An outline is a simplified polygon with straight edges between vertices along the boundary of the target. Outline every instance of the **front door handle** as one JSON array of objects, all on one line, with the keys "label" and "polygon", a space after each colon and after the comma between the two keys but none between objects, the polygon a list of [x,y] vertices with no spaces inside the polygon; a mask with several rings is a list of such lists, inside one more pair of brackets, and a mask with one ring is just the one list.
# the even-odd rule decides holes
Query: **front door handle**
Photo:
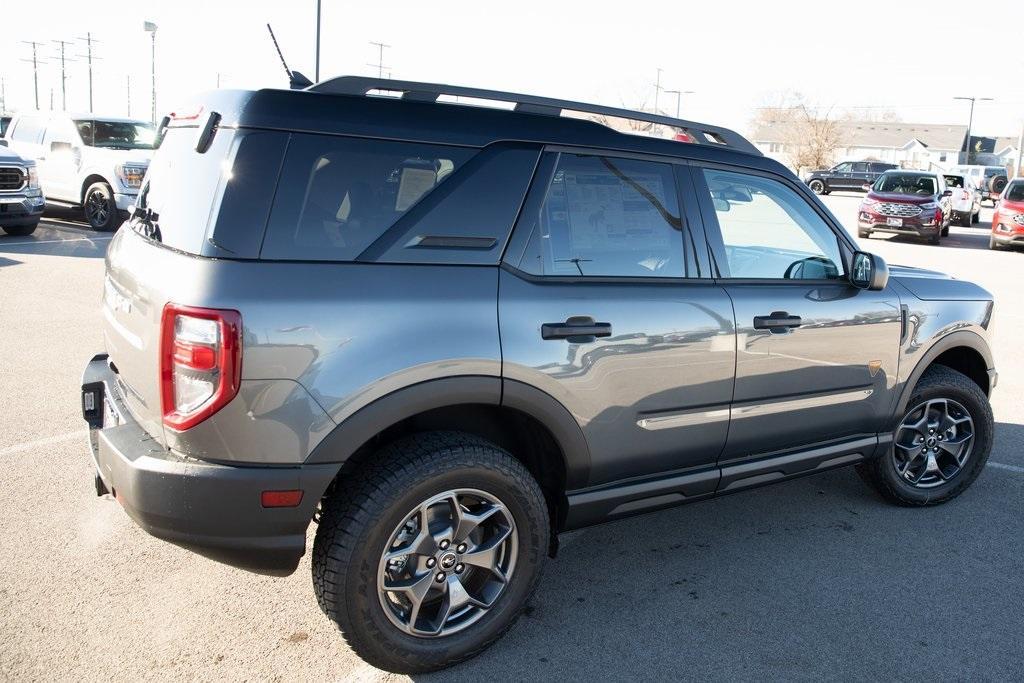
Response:
[{"label": "front door handle", "polygon": [[800,316],[792,316],[784,311],[776,311],[767,316],[755,316],[753,320],[753,327],[756,329],[766,329],[773,333],[782,333],[789,329],[799,327],[802,322]]},{"label": "front door handle", "polygon": [[605,322],[596,322],[590,316],[572,316],[562,323],[544,323],[541,327],[541,335],[544,340],[556,340],[565,339],[572,343],[587,343],[592,342],[599,337],[609,337],[612,333],[611,323]]}]

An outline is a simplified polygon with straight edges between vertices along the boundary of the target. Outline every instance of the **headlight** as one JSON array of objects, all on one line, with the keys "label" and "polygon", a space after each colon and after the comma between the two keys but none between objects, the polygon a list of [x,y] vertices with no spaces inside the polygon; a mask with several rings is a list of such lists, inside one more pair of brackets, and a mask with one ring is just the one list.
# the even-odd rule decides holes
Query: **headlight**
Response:
[{"label": "headlight", "polygon": [[868,198],[864,198],[862,201],[862,206],[873,206],[879,203],[878,200]]},{"label": "headlight", "polygon": [[137,188],[141,186],[146,170],[146,166],[123,165],[119,165],[116,169],[118,177],[123,185],[130,188]]},{"label": "headlight", "polygon": [[35,166],[30,166],[27,168],[28,176],[28,189],[39,189],[39,182],[37,170]]},{"label": "headlight", "polygon": [[1019,225],[1020,225],[1024,226],[1024,214],[1018,214],[1014,216],[1013,217],[1013,221]]},{"label": "headlight", "polygon": [[928,202],[923,204],[919,205],[922,210],[935,209],[939,208],[939,204],[936,202]]}]

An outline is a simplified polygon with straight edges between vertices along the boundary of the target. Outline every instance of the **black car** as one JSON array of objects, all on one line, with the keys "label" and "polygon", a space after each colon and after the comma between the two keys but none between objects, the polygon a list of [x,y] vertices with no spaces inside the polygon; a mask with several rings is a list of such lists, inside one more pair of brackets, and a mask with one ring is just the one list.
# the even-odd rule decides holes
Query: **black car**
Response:
[{"label": "black car", "polygon": [[839,164],[830,169],[812,171],[805,177],[805,182],[814,193],[819,195],[828,194],[834,190],[851,190],[862,191],[865,185],[871,185],[877,180],[878,176],[888,170],[896,169],[897,165],[888,163],[863,161],[855,162],[847,161]]}]

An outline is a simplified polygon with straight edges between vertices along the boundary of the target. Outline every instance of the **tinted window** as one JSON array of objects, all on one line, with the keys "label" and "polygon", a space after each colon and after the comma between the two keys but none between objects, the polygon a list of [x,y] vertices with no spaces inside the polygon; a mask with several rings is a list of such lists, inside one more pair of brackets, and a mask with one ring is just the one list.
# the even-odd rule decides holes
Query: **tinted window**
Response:
[{"label": "tinted window", "polygon": [[532,237],[521,265],[523,270],[537,275],[588,276],[685,277],[682,226],[672,165],[599,156],[561,154],[553,175]]},{"label": "tinted window", "polygon": [[837,279],[843,276],[841,253],[837,237],[823,220],[800,195],[782,183],[758,176],[706,169],[704,174],[712,197],[728,264],[728,277],[770,279]]},{"label": "tinted window", "polygon": [[475,154],[475,149],[424,144],[310,135],[295,135],[287,153],[282,178],[261,253],[265,259],[353,260],[407,211]]},{"label": "tinted window", "polygon": [[943,177],[947,187],[958,188],[964,188],[964,179],[962,176],[950,175],[944,175]]},{"label": "tinted window", "polygon": [[859,173],[867,173],[868,164],[863,162],[860,162],[852,164],[852,172]]},{"label": "tinted window", "polygon": [[1009,201],[1020,202],[1024,201],[1024,182],[1015,182],[1010,184],[1005,193],[1005,199]]},{"label": "tinted window", "polygon": [[75,124],[84,144],[88,146],[113,149],[152,149],[155,136],[155,127],[148,123],[93,120],[76,120]]},{"label": "tinted window", "polygon": [[33,143],[37,143],[41,140],[45,125],[45,120],[37,117],[20,117],[11,132],[10,138],[13,140]]},{"label": "tinted window", "polygon": [[837,165],[833,170],[838,173],[846,173],[851,172],[852,163],[847,162]]}]

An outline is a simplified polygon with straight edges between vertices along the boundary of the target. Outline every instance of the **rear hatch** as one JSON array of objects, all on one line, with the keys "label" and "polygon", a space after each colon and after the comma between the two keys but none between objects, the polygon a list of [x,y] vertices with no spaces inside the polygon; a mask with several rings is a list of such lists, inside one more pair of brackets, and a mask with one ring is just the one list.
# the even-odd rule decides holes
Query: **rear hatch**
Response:
[{"label": "rear hatch", "polygon": [[195,148],[201,119],[172,122],[151,162],[139,195],[138,206],[111,242],[107,253],[102,306],[105,348],[118,378],[119,389],[134,417],[150,435],[165,445],[162,420],[160,370],[161,317],[166,302],[202,304],[216,260],[201,257],[210,251],[211,226],[221,201],[235,151],[237,132],[227,127],[217,131],[209,147],[201,154]]}]

